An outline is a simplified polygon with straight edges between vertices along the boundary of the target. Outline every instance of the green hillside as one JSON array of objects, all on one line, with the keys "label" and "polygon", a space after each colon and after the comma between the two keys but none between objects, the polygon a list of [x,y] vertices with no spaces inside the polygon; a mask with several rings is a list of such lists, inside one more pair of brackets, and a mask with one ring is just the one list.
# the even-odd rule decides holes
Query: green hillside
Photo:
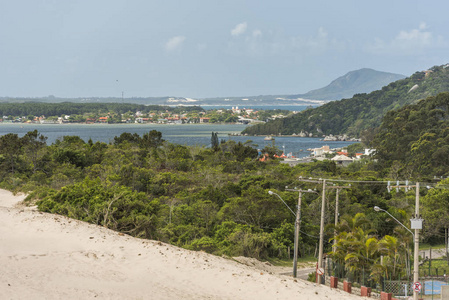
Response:
[{"label": "green hillside", "polygon": [[405,105],[414,103],[421,99],[439,94],[439,93],[449,91],[449,65],[436,66],[426,71],[420,71],[407,78],[391,83],[380,90],[375,91],[368,94],[357,94],[350,98],[331,102],[316,108],[307,110],[287,118],[273,120],[264,124],[260,124],[249,127],[243,131],[244,134],[255,135],[289,135],[302,132],[316,136],[332,134],[347,134],[353,136],[359,136],[362,131],[379,126],[383,117],[388,111],[400,108]]},{"label": "green hillside", "polygon": [[398,110],[388,112],[384,118],[380,127],[376,130],[377,132],[370,144],[370,146],[376,149],[376,157],[380,164],[380,169],[389,170],[387,175],[391,178],[409,178],[412,176],[445,176],[449,175],[449,93],[445,92],[418,102],[417,104],[412,105],[408,105]]}]

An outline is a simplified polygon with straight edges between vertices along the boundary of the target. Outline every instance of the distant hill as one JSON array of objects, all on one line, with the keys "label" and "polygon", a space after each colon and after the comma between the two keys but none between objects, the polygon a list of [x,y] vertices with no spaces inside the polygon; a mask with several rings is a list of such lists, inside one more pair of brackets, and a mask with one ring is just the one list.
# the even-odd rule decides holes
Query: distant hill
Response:
[{"label": "distant hill", "polygon": [[346,134],[358,137],[363,130],[379,126],[384,115],[389,111],[413,103],[430,96],[434,96],[442,92],[449,91],[449,64],[446,65],[433,67],[429,70],[418,72],[407,78],[393,82],[379,90],[366,94],[355,94],[352,98],[329,102],[319,107],[306,110],[287,118],[273,120],[266,123],[252,126],[245,129],[243,133],[254,135],[287,135],[303,133],[319,136],[333,134]]},{"label": "distant hill", "polygon": [[406,76],[390,73],[377,71],[365,68],[347,73],[347,74],[336,79],[327,86],[317,90],[313,90],[305,94],[289,95],[268,95],[229,97],[200,98],[194,99],[186,97],[169,96],[161,97],[133,97],[129,98],[113,97],[90,97],[68,98],[57,97],[52,95],[45,97],[34,98],[8,97],[0,97],[0,103],[5,102],[19,103],[32,102],[57,103],[65,102],[82,103],[115,103],[132,104],[155,105],[189,105],[204,106],[208,105],[221,106],[239,106],[246,107],[266,105],[305,105],[318,106],[323,104],[330,100],[336,100],[352,96],[357,93],[367,93],[380,88],[396,80],[404,78]]},{"label": "distant hill", "polygon": [[398,74],[377,71],[369,68],[365,68],[353,71],[352,71],[334,80],[328,85],[322,88],[310,91],[306,94],[302,94],[289,96],[289,98],[299,98],[319,100],[339,100],[345,98],[349,98],[358,93],[368,93],[382,88],[392,82],[405,78],[406,76]]},{"label": "distant hill", "polygon": [[267,95],[236,97],[229,97],[225,98],[221,97],[204,99],[199,100],[199,105],[217,105],[217,104],[250,106],[251,105],[293,105],[297,104],[306,105],[320,105],[332,100],[337,100],[351,97],[355,94],[360,93],[368,93],[379,89],[392,82],[405,78],[407,76],[391,73],[378,71],[364,67],[363,69],[352,71],[334,80],[328,85],[322,88],[310,91],[304,94],[286,95]]}]

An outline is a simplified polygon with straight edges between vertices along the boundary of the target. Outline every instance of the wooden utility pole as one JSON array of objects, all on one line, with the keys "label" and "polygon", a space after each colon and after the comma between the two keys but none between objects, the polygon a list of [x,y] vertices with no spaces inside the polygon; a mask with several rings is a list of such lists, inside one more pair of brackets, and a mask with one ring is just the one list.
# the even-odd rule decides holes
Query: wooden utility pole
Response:
[{"label": "wooden utility pole", "polygon": [[321,280],[323,273],[324,275],[323,260],[323,253],[324,235],[325,203],[326,181],[326,179],[321,179],[315,180],[311,178],[307,179],[304,179],[300,177],[299,181],[305,182],[316,183],[322,183],[323,187],[322,195],[321,216],[320,226],[320,230],[319,249],[317,266],[316,273],[317,273],[316,280],[317,283],[321,284]]},{"label": "wooden utility pole", "polygon": [[[326,189],[326,179],[321,179],[315,180],[311,178],[307,179],[303,179],[300,176],[299,181],[305,182],[316,183],[322,183],[322,198],[321,211],[320,230],[319,249],[317,267],[317,271],[316,282],[321,285],[324,273],[323,262],[324,240],[324,227],[325,215],[325,211],[326,197],[325,199]],[[327,188],[341,188],[339,189],[346,188],[350,187],[338,186],[328,186]]]},{"label": "wooden utility pole", "polygon": [[[325,201],[326,183],[326,179],[323,180],[322,201],[321,211],[320,232],[319,248],[318,265],[318,269],[320,273],[323,268],[323,261],[324,241],[324,225],[325,215],[324,217],[325,211]],[[323,274],[320,274],[317,278],[317,283],[321,284]]]},{"label": "wooden utility pole", "polygon": [[336,201],[335,206],[336,204],[335,211],[335,226],[334,233],[333,250],[334,254],[336,251],[336,243],[337,243],[336,239],[337,231],[336,233],[336,228],[338,224],[339,208],[339,194],[342,189],[351,188],[351,186],[329,186],[328,188],[332,189],[336,189]]}]

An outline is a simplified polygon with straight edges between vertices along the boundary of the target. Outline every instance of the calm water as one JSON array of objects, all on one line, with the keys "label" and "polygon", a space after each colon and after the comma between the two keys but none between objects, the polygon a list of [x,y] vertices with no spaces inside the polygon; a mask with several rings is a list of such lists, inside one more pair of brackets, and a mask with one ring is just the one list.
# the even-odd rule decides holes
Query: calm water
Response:
[{"label": "calm water", "polygon": [[[97,141],[109,143],[117,136],[125,132],[134,133],[141,135],[154,129],[161,132],[163,139],[172,143],[184,145],[202,145],[209,146],[211,141],[211,132],[218,132],[219,140],[233,140],[237,142],[244,142],[251,140],[255,148],[262,148],[268,145],[272,145],[272,141],[265,141],[263,136],[254,137],[252,136],[234,136],[231,134],[238,134],[248,125],[227,125],[205,124],[181,124],[169,125],[147,124],[38,124],[0,124],[0,135],[11,133],[17,133],[20,137],[35,129],[48,138],[47,143],[52,144],[59,138],[66,135],[78,136],[87,142],[90,138],[95,142]],[[328,145],[332,148],[340,148],[352,144],[352,142],[324,142],[316,138],[282,137],[275,137],[275,145],[281,149],[285,149],[285,153],[292,152],[294,156],[301,157],[307,156],[311,153],[307,149],[320,147],[324,145]]]},{"label": "calm water", "polygon": [[237,106],[241,109],[246,108],[244,109],[265,110],[273,110],[277,109],[293,111],[301,111],[306,109],[309,107],[317,107],[317,105],[312,106],[308,105],[255,105],[206,105],[200,106],[206,110],[221,109],[232,109],[232,107],[236,107]]}]

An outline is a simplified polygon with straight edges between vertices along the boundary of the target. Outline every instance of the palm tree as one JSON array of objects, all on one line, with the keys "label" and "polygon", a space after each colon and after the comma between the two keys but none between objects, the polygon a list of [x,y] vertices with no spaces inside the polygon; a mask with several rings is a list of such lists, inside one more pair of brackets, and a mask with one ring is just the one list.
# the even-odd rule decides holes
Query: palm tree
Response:
[{"label": "palm tree", "polygon": [[372,230],[368,228],[369,224],[368,220],[362,212],[352,218],[347,216],[343,217],[340,223],[335,228],[337,235],[331,240],[335,239],[336,243],[334,251],[329,254],[338,265],[343,265],[346,271],[352,273],[355,277],[355,279],[365,279],[364,272],[370,272],[372,265],[379,259],[378,246],[378,242],[376,238],[372,236]]},{"label": "palm tree", "polygon": [[402,275],[401,270],[403,270],[404,266],[401,262],[401,253],[405,250],[402,243],[396,238],[392,236],[386,235],[383,239],[379,241],[379,250],[381,254],[385,255],[383,262],[387,272],[387,277],[390,273],[393,279],[398,275]]}]

